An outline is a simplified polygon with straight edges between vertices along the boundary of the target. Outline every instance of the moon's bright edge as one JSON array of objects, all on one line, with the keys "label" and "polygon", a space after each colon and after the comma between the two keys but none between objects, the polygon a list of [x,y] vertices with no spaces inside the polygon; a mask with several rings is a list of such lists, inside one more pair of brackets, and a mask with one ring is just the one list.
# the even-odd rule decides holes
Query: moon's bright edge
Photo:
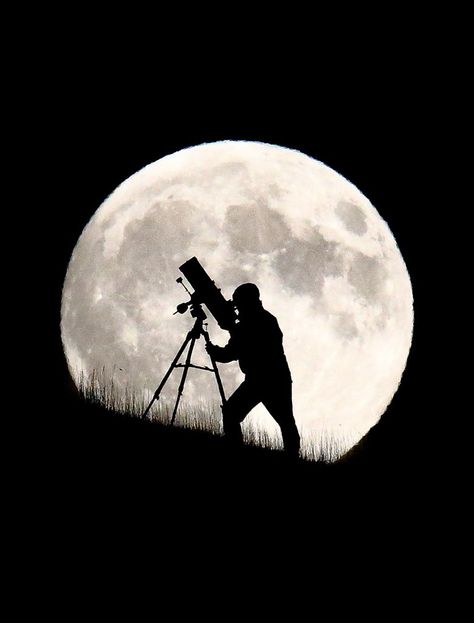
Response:
[{"label": "moon's bright edge", "polygon": [[[314,447],[316,455],[330,444],[339,456],[353,446],[378,422],[399,386],[411,344],[413,324],[413,300],[409,275],[392,233],[373,205],[355,186],[326,165],[299,152],[277,146],[253,142],[223,141],[184,149],[148,165],[123,182],[98,208],[79,238],[68,267],[62,296],[61,333],[69,370],[76,384],[96,371],[123,397],[130,392],[149,398],[166,371],[194,320],[188,315],[173,315],[177,305],[188,297],[176,282],[180,265],[195,255],[227,299],[242,282],[256,282],[265,308],[277,317],[284,336],[284,346],[293,376],[294,412],[304,447]],[[203,371],[190,370],[183,399],[189,404],[220,402],[214,377]],[[248,418],[260,432],[279,435],[278,427],[260,404]],[[233,392],[243,378],[236,363],[219,365],[227,395]],[[161,398],[165,403],[174,401],[180,373],[175,370]],[[223,345],[228,339],[209,314],[209,329],[213,342]],[[197,343],[194,362],[206,365],[208,361],[202,344]]]}]

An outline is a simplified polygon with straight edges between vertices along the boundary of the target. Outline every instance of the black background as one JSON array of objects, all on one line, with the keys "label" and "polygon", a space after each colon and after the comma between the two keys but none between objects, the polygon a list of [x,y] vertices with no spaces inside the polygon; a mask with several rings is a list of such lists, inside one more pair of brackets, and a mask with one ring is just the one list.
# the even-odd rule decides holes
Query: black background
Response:
[{"label": "black background", "polygon": [[[218,560],[213,570],[244,565],[245,573],[236,586],[250,581],[255,560],[281,577],[300,570],[307,560],[328,578],[347,574],[352,583],[370,558],[371,572],[368,584],[402,564],[403,576],[396,585],[405,596],[417,584],[413,567],[429,565],[435,552],[440,555],[439,530],[434,550],[431,538],[434,523],[449,514],[445,483],[446,454],[433,434],[440,428],[439,416],[447,413],[438,371],[442,337],[433,314],[432,292],[436,284],[437,260],[432,251],[433,227],[440,214],[439,180],[444,176],[439,157],[443,137],[443,110],[438,101],[443,67],[435,53],[428,54],[411,28],[405,28],[380,48],[386,30],[380,30],[361,56],[359,39],[352,33],[342,59],[336,52],[343,36],[339,31],[322,49],[316,49],[313,33],[295,46],[280,33],[271,41],[257,37],[252,53],[242,56],[246,30],[228,39],[224,36],[204,49],[202,40],[177,37],[168,46],[131,54],[126,41],[103,47],[100,56],[90,52],[90,41],[80,37],[63,60],[64,41],[56,41],[38,63],[31,86],[37,98],[24,116],[29,129],[23,151],[41,172],[34,184],[36,202],[29,228],[39,228],[40,277],[29,284],[28,296],[36,301],[33,328],[40,339],[35,399],[39,409],[26,452],[26,481],[31,487],[31,515],[36,517],[33,539],[41,544],[41,559],[52,555],[57,570],[85,567],[100,587],[105,578],[92,566],[99,559],[108,573],[113,565],[145,582],[144,564],[165,568],[170,584],[198,578],[207,559]],[[94,426],[82,431],[69,411],[74,391],[66,369],[59,333],[61,290],[71,253],[82,230],[104,199],[125,179],[149,163],[185,147],[224,139],[263,141],[299,150],[336,170],[359,188],[389,225],[408,268],[413,287],[415,319],[413,343],[402,382],[388,410],[363,448],[363,460],[335,475],[328,471],[299,480],[260,472],[253,481],[250,471],[237,469],[227,481],[209,470],[209,486],[197,487],[190,463],[157,473],[133,469],[141,447],[120,442],[120,453],[107,446],[107,431],[100,430],[102,461],[89,458],[99,452],[93,442]],[[123,570],[123,559],[132,559],[135,566]],[[262,587],[261,575],[252,586]]]}]

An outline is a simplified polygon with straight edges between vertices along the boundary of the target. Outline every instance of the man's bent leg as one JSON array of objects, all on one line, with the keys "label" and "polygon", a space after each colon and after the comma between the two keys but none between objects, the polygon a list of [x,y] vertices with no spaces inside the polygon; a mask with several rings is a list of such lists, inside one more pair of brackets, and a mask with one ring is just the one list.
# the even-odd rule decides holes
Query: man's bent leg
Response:
[{"label": "man's bent leg", "polygon": [[224,433],[230,442],[236,445],[242,445],[243,439],[240,423],[244,420],[246,416],[261,400],[255,387],[244,381],[230,397],[223,406],[223,423]]}]

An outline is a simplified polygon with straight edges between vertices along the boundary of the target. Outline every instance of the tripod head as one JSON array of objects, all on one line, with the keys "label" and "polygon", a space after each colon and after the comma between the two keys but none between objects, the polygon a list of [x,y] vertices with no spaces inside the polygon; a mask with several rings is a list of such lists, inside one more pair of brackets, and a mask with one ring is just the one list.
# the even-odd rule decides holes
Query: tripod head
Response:
[{"label": "tripod head", "polygon": [[[184,284],[182,284],[188,292],[191,298],[188,302],[180,303],[177,308],[173,315],[177,313],[184,314],[189,308],[192,317],[204,321],[207,317],[202,307],[202,303],[197,299],[196,293],[190,293],[189,292]],[[176,282],[182,283],[182,278],[178,278]]]}]

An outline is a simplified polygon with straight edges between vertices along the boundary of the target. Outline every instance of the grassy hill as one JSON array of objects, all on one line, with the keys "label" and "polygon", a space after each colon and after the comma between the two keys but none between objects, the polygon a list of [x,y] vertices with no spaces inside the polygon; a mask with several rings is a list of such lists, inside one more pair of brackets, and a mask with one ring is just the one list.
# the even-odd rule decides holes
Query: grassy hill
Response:
[{"label": "grassy hill", "polygon": [[108,490],[125,490],[129,487],[135,492],[150,487],[172,496],[178,491],[208,493],[214,499],[224,499],[232,486],[249,497],[261,495],[262,488],[280,491],[279,495],[290,495],[298,489],[310,491],[317,487],[323,488],[338,483],[348,487],[356,481],[367,486],[371,483],[403,479],[411,461],[404,450],[403,459],[399,452],[402,444],[395,418],[388,415],[356,446],[340,460],[331,464],[300,459],[297,463],[289,462],[283,452],[247,445],[240,451],[231,451],[223,437],[213,432],[166,425],[157,421],[148,421],[111,411],[71,391],[64,400],[59,401],[44,426],[42,440],[41,464],[47,466],[53,481],[58,479],[58,487],[63,479],[73,486],[89,487],[91,491],[99,489],[101,480]]}]

